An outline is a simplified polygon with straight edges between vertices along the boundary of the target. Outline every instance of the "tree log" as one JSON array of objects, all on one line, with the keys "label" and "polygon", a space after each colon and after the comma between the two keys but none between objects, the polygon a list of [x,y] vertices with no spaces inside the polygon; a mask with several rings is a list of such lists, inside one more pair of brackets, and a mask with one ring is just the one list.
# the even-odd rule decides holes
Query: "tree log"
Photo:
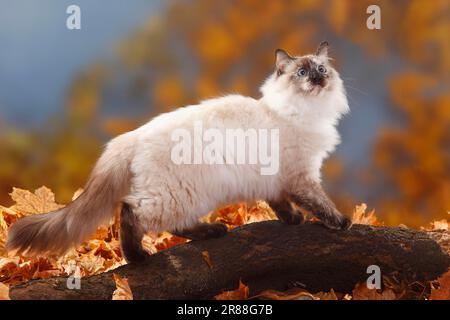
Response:
[{"label": "tree log", "polygon": [[[289,284],[295,282],[304,284],[306,290],[312,292],[334,290],[340,292],[350,292],[357,282],[366,280],[368,276],[366,272],[369,265],[378,265],[384,275],[395,271],[403,279],[410,282],[433,280],[446,271],[450,264],[450,236],[448,232],[426,232],[401,228],[375,227],[363,225],[354,225],[349,231],[340,231],[328,230],[319,223],[308,223],[296,226],[283,224],[278,221],[267,221],[242,226],[235,229],[222,238],[200,241],[194,241],[151,255],[145,263],[137,265],[131,264],[120,267],[112,271],[81,279],[81,289],[68,289],[66,283],[67,278],[62,277],[31,281],[11,288],[10,293],[11,299],[111,299],[115,286],[112,276],[112,272],[127,278],[135,299],[208,299],[223,291],[236,289],[240,279],[250,287],[250,296],[267,289],[286,290]],[[202,253],[208,251],[211,265],[208,264]]]}]

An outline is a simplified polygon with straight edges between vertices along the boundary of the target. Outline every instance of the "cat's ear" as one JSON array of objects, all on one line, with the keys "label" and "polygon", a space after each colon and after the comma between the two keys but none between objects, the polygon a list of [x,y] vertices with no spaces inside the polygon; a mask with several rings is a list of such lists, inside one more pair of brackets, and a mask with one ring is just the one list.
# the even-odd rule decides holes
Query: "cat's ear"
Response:
[{"label": "cat's ear", "polygon": [[329,44],[327,41],[322,41],[324,42],[321,42],[316,52],[316,55],[319,56],[323,57],[328,58],[328,54]]},{"label": "cat's ear", "polygon": [[288,63],[294,59],[294,58],[289,55],[285,50],[281,49],[277,49],[275,52],[276,58],[276,70],[278,75],[279,75],[283,74]]}]

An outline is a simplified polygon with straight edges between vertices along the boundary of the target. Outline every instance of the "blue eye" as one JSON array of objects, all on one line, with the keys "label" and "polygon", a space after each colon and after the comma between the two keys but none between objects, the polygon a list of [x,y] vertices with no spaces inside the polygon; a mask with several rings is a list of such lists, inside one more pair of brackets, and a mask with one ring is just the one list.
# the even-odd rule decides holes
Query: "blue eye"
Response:
[{"label": "blue eye", "polygon": [[326,69],[323,65],[321,65],[318,67],[318,71],[321,73],[326,73],[327,70]]},{"label": "blue eye", "polygon": [[300,68],[297,73],[299,76],[305,76],[307,73],[306,69],[302,68]]}]

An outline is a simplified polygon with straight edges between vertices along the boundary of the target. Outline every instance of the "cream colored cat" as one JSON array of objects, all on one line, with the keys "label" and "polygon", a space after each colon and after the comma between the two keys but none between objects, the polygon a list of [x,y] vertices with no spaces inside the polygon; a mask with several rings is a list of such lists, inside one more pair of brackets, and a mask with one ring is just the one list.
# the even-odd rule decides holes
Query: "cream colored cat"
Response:
[{"label": "cream colored cat", "polygon": [[[128,261],[141,261],[147,256],[140,244],[145,232],[166,230],[194,239],[203,239],[222,235],[227,231],[224,225],[199,223],[199,218],[221,205],[230,202],[260,199],[267,200],[282,221],[293,224],[302,222],[302,216],[296,208],[300,207],[313,213],[330,229],[348,229],[352,222],[339,212],[320,187],[321,177],[320,171],[323,161],[339,142],[339,137],[336,127],[338,121],[349,109],[343,84],[337,71],[331,66],[328,56],[328,44],[324,41],[315,54],[291,58],[284,50],[276,50],[276,71],[266,80],[261,89],[262,96],[259,100],[235,94],[205,101],[197,105],[188,106],[157,117],[136,130],[124,134],[110,141],[95,167],[82,195],[62,209],[50,213],[25,217],[13,225],[9,232],[7,248],[22,253],[32,254],[47,253],[62,253],[85,239],[102,223],[111,218],[116,208],[121,205],[121,243],[124,254]],[[205,129],[214,128],[220,133],[229,128],[279,130],[279,168],[275,174],[261,175],[260,164],[176,164],[170,156],[174,146],[173,131],[182,128],[192,133],[194,124],[199,122]]]}]

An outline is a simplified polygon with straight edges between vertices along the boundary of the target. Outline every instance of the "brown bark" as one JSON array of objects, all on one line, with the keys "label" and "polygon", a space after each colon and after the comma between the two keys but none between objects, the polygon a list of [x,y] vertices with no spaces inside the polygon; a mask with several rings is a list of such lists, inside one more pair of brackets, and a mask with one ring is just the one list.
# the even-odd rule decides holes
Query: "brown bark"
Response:
[{"label": "brown bark", "polygon": [[[235,289],[240,279],[249,286],[251,295],[266,289],[285,290],[290,283],[297,282],[304,284],[306,289],[312,292],[333,289],[340,292],[350,292],[356,283],[367,279],[366,269],[370,265],[379,265],[383,274],[388,274],[397,271],[400,277],[410,282],[431,280],[436,278],[448,269],[450,262],[450,235],[445,232],[424,232],[400,228],[374,227],[362,225],[354,225],[349,231],[335,231],[326,229],[319,223],[310,223],[295,226],[282,224],[278,221],[269,221],[241,226],[222,238],[202,241],[195,241],[166,250],[150,256],[146,263],[138,265],[126,265],[113,271],[81,279],[81,290],[71,290],[66,287],[66,278],[55,278],[31,281],[11,288],[10,295],[12,299],[110,299],[115,288],[112,278],[112,272],[127,278],[135,299],[208,299],[225,290]],[[210,267],[201,253],[208,251],[212,266]]]}]

